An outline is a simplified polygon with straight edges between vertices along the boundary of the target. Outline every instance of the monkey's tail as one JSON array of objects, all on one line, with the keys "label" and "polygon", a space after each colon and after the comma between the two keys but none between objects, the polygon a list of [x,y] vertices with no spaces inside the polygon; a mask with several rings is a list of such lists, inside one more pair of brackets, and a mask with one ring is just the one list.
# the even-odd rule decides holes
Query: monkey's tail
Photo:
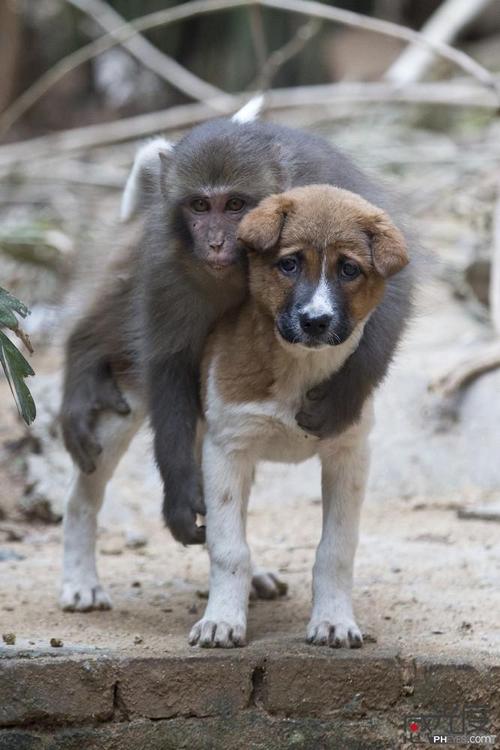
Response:
[{"label": "monkey's tail", "polygon": [[264,103],[264,96],[260,94],[251,99],[239,110],[231,118],[233,122],[242,124],[256,120],[261,113]]},{"label": "monkey's tail", "polygon": [[124,223],[132,219],[142,204],[147,190],[147,186],[151,183],[151,178],[155,172],[159,173],[160,169],[160,164],[159,155],[160,151],[172,151],[173,145],[162,137],[158,137],[150,140],[143,144],[139,149],[136,154],[133,165],[127,180],[123,194],[121,203],[120,218]]}]

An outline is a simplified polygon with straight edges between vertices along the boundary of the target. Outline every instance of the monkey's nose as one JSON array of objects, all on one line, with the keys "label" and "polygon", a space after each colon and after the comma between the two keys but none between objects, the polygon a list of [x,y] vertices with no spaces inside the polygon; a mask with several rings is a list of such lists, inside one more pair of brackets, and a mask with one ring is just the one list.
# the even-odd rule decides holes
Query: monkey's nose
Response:
[{"label": "monkey's nose", "polygon": [[216,252],[220,251],[225,241],[224,239],[219,239],[215,240],[210,240],[209,242],[209,248]]},{"label": "monkey's nose", "polygon": [[306,313],[302,313],[300,316],[300,326],[305,333],[312,336],[320,336],[326,332],[332,320],[333,316],[329,314],[313,315]]}]

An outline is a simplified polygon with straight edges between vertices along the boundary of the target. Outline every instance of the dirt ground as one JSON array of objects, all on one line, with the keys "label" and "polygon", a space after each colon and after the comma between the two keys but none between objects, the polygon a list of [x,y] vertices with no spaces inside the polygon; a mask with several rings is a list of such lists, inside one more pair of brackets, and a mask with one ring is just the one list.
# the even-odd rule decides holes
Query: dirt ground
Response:
[{"label": "dirt ground", "polygon": [[[426,363],[418,342],[427,341],[431,327],[440,336],[449,335],[449,327],[436,326],[436,315],[419,316],[377,403],[378,422],[373,439],[372,475],[364,511],[355,580],[355,607],[369,651],[391,648],[405,656],[420,655],[493,661],[500,657],[500,596],[498,592],[500,557],[497,523],[458,518],[457,509],[494,500],[497,494],[480,487],[459,492],[431,492],[415,459],[415,452],[423,462],[428,435],[397,423],[397,401],[404,396],[408,403],[420,398],[413,372],[414,357],[420,361],[424,380],[432,370],[432,356]],[[57,605],[61,551],[61,526],[27,523],[14,511],[0,525],[0,550],[8,555],[0,565],[0,632],[15,632],[18,646],[35,649],[47,648],[51,638],[60,638],[66,646],[150,655],[185,651],[188,629],[203,613],[207,589],[208,559],[203,548],[184,548],[175,542],[160,521],[160,486],[151,456],[150,435],[145,429],[136,439],[112,483],[100,518],[99,569],[115,603],[113,611],[82,614],[61,613]],[[278,572],[289,585],[288,595],[279,600],[251,602],[249,629],[249,642],[297,641],[303,639],[309,611],[312,562],[320,531],[319,466],[313,461],[297,466],[262,464],[258,473],[250,505],[249,538],[256,562]],[[464,430],[460,428],[454,433],[434,433],[433,440],[448,440],[448,474],[464,469],[451,459]],[[134,535],[144,536],[145,545],[134,548],[126,545]],[[388,494],[392,475],[396,488],[406,481],[406,492]],[[436,289],[427,299],[439,299],[440,315],[448,314]],[[407,430],[413,430],[412,450],[406,456]],[[19,490],[9,471],[12,493]]]},{"label": "dirt ground", "polygon": [[[393,164],[392,182],[399,188],[404,173],[404,189],[413,191],[414,218],[434,260],[419,267],[421,284],[416,319],[377,401],[371,477],[363,515],[354,589],[355,607],[368,650],[395,649],[404,656],[421,655],[493,661],[500,658],[500,554],[498,522],[460,519],[459,509],[499,502],[500,474],[498,464],[499,372],[486,375],[468,390],[455,414],[444,416],[426,390],[431,379],[468,355],[474,354],[491,335],[484,317],[462,299],[458,277],[479,244],[486,249],[490,230],[486,219],[498,175],[498,129],[491,128],[469,143],[442,134],[392,127],[390,117],[383,128],[375,111],[372,118],[350,129],[338,127],[344,143],[361,158],[375,154],[382,165]],[[111,485],[100,520],[99,569],[115,605],[113,611],[82,614],[62,613],[57,607],[61,552],[61,525],[27,521],[18,508],[18,499],[35,474],[58,512],[70,479],[70,466],[60,444],[42,445],[42,453],[28,455],[29,473],[22,467],[27,454],[11,447],[24,433],[16,421],[6,383],[0,379],[0,504],[6,517],[0,520],[0,633],[14,632],[19,647],[48,649],[50,638],[59,638],[68,646],[148,655],[185,652],[189,628],[203,613],[207,588],[208,559],[203,548],[184,548],[175,543],[160,521],[160,486],[152,460],[148,432],[138,436]],[[249,641],[269,644],[303,639],[309,612],[312,563],[320,529],[319,468],[314,461],[299,466],[261,465],[250,504],[249,539],[257,564],[278,571],[289,586],[288,595],[277,601],[258,601],[250,605]],[[55,378],[61,351],[49,345],[32,364],[40,377],[33,383],[40,414],[34,429],[43,431],[48,412],[58,404],[43,397],[43,380]],[[95,190],[92,199],[78,201],[69,189],[63,198],[78,205],[78,220],[87,234],[72,228],[83,267],[89,261],[83,250],[106,246],[89,240],[88,231],[98,225]],[[118,193],[106,198],[104,223],[117,213]],[[147,539],[144,547],[127,547],[127,537],[138,532]],[[120,162],[125,176],[132,147],[128,156],[120,148]],[[111,152],[96,159],[99,164],[113,161]]]},{"label": "dirt ground", "polygon": [[[407,502],[389,499],[382,504],[368,501],[365,508],[356,571],[355,608],[369,648],[395,648],[405,655],[421,654],[480,659],[500,655],[500,636],[497,625],[500,620],[498,526],[492,523],[457,520],[455,504],[424,499]],[[183,548],[174,542],[158,521],[158,491],[144,488],[139,478],[123,499],[132,517],[142,504],[150,511],[147,518],[141,517],[141,528],[149,536],[147,546],[133,550],[125,546],[123,526],[112,521],[112,508],[107,509],[99,540],[99,564],[103,580],[114,598],[113,612],[63,613],[57,608],[57,590],[60,574],[61,528],[8,524],[23,537],[23,542],[4,543],[1,550],[10,550],[21,558],[1,562],[0,632],[15,632],[18,646],[44,648],[54,636],[69,646],[153,654],[184,650],[189,628],[202,612],[207,589],[207,555],[204,549]],[[276,498],[280,472],[266,466],[259,476],[250,517],[250,541],[256,561],[278,572],[289,585],[288,595],[279,601],[260,601],[250,604],[249,641],[302,639],[309,612],[311,568],[321,523],[316,481],[312,481],[302,497]],[[317,466],[291,470],[296,477],[299,471],[317,475]],[[152,496],[143,504],[144,494]],[[135,446],[139,453],[145,444]]]}]

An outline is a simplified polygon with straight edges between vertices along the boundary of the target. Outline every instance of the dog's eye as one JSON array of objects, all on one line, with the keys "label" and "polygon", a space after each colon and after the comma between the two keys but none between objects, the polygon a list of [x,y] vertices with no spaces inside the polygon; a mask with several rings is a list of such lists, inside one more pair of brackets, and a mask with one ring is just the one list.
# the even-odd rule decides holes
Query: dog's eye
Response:
[{"label": "dog's eye", "polygon": [[359,276],[361,272],[360,267],[355,263],[347,260],[342,263],[341,268],[341,275],[344,279],[348,280],[352,280]]},{"label": "dog's eye", "polygon": [[277,265],[280,271],[287,275],[291,275],[295,274],[298,270],[299,266],[299,262],[297,258],[293,256],[287,256],[280,259]]}]

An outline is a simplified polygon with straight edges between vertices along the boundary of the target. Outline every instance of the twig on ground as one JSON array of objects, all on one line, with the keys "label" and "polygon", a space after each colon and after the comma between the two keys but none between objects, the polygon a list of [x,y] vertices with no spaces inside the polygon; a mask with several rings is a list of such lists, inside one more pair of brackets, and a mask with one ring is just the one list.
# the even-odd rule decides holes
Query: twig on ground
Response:
[{"label": "twig on ground", "polygon": [[[201,79],[189,71],[172,58],[159,50],[142,35],[134,32],[135,35],[120,44],[144,66],[155,73],[160,78],[184,94],[199,101],[206,101],[224,95],[223,91]],[[127,21],[103,0],[65,0],[70,4],[93,19],[103,29],[113,35],[116,28],[128,28]]]},{"label": "twig on ground", "polygon": [[493,326],[497,335],[500,340],[500,181],[497,188],[497,198],[495,208],[492,256],[490,278],[489,298],[490,302],[490,313]]},{"label": "twig on ground", "polygon": [[457,365],[449,372],[430,384],[429,390],[434,391],[446,398],[452,397],[465,387],[470,384],[480,376],[484,374],[500,367],[500,341],[491,344],[474,357],[463,362]]},{"label": "twig on ground", "polygon": [[[440,43],[449,43],[455,40],[463,28],[480,15],[486,6],[491,4],[492,0],[444,0],[420,31],[423,36],[429,40]],[[401,54],[385,74],[385,79],[400,85],[404,85],[418,81],[426,73],[433,61],[434,57],[431,50],[415,44],[410,44]]]},{"label": "twig on ground", "polygon": [[261,67],[260,71],[254,80],[249,86],[249,90],[265,90],[269,88],[274,78],[280,69],[290,60],[301,52],[309,41],[318,33],[321,27],[321,21],[316,19],[312,19],[300,27],[295,34],[288,42],[278,49],[273,52]]},{"label": "twig on ground", "polygon": [[500,367],[500,185],[495,209],[494,226],[494,232],[490,278],[490,314],[496,336],[496,340],[484,347],[479,353],[456,366],[442,377],[430,384],[429,389],[436,391],[446,398],[451,398],[461,390],[482,375]]},{"label": "twig on ground", "polygon": [[408,28],[388,21],[369,17],[342,9],[328,6],[314,0],[192,0],[190,2],[158,11],[121,26],[111,34],[106,34],[62,59],[31,86],[0,116],[0,138],[4,135],[17,120],[57,82],[76,67],[118,44],[122,44],[137,34],[156,27],[165,26],[185,19],[219,11],[257,5],[327,20],[380,33],[420,44],[431,50],[436,54],[451,61],[477,79],[483,85],[493,91],[500,103],[500,89],[496,80],[489,71],[465,53],[444,43],[431,40]]}]

